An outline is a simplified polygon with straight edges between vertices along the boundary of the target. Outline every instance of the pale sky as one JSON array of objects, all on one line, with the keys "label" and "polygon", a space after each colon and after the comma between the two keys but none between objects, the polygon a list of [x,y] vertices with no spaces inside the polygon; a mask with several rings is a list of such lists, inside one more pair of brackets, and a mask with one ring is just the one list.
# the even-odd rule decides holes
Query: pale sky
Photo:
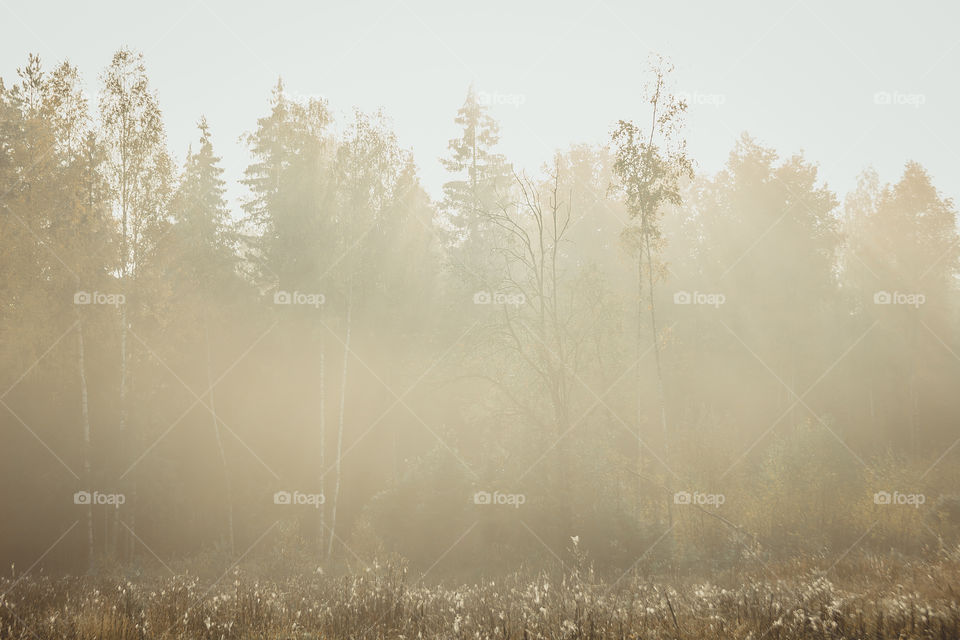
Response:
[{"label": "pale sky", "polygon": [[[325,96],[338,114],[384,107],[403,146],[413,148],[424,184],[436,198],[446,177],[438,160],[457,131],[453,119],[470,83],[495,99],[493,113],[502,124],[501,150],[518,167],[535,170],[557,150],[575,142],[604,142],[617,119],[647,119],[647,105],[642,101],[647,55],[653,50],[671,58],[676,66],[674,88],[692,97],[687,130],[689,148],[700,170],[712,173],[722,166],[738,134],[744,130],[785,155],[800,150],[821,167],[821,176],[842,198],[862,169],[873,164],[883,181],[894,181],[909,158],[923,163],[945,195],[960,198],[960,129],[956,124],[960,94],[960,2],[678,2],[647,3],[610,0],[566,2],[394,0],[329,3],[192,1],[51,3],[0,0],[0,73],[9,83],[30,52],[39,53],[48,68],[66,57],[79,67],[92,94],[114,50],[125,44],[144,53],[152,86],[158,91],[172,152],[180,163],[196,133],[195,124],[201,114],[207,117],[235,199],[245,192],[235,184],[249,158],[238,138],[266,112],[270,89],[281,74],[291,94]],[[889,94],[891,104],[876,104],[879,92]]]}]

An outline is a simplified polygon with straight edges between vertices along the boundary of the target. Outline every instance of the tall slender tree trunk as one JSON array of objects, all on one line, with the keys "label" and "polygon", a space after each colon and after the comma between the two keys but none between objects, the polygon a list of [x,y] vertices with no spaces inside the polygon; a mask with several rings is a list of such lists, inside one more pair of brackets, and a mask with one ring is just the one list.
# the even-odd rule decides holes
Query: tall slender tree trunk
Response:
[{"label": "tall slender tree trunk", "polygon": [[325,547],[326,533],[325,512],[326,508],[325,491],[326,459],[326,407],[325,362],[326,341],[325,336],[321,335],[319,366],[319,465],[320,472],[319,485],[319,492],[324,498],[324,503],[319,506],[319,548],[322,556]]},{"label": "tall slender tree trunk", "polygon": [[[128,121],[125,113],[122,119],[123,136],[120,145],[121,165],[120,188],[121,223],[120,286],[124,301],[120,308],[120,372],[118,438],[121,460],[130,455],[129,436],[127,429],[127,394],[128,380],[127,335],[128,323],[126,301],[130,261],[128,239],[129,207],[129,193],[127,167],[127,143]],[[114,510],[111,539],[113,547],[112,554],[116,557],[120,547],[121,534],[121,520],[119,504]],[[132,477],[128,484],[133,485]],[[131,512],[133,507],[131,501]]]},{"label": "tall slender tree trunk", "polygon": [[346,315],[346,332],[344,344],[344,353],[342,369],[340,395],[335,475],[335,485],[331,513],[330,536],[327,552],[328,557],[332,554],[336,525],[337,512],[341,483],[342,461],[342,449],[346,396],[348,364],[350,355],[352,298],[352,283],[348,289]]},{"label": "tall slender tree trunk", "polygon": [[[652,346],[654,351],[658,390],[658,399],[660,407],[661,423],[664,440],[664,460],[669,460],[669,435],[666,411],[666,405],[661,363],[658,333],[656,319],[652,257],[649,234],[645,234],[644,242],[646,250],[648,283],[650,306]],[[669,472],[667,476],[667,488],[671,490],[667,492],[666,500],[669,526],[673,527],[673,498]]]},{"label": "tall slender tree trunk", "polygon": [[[86,375],[85,352],[82,318],[79,308],[75,307],[77,320],[78,360],[78,368],[81,398],[81,415],[83,431],[83,461],[85,490],[89,490],[92,485],[91,458],[92,451],[87,382]],[[94,569],[94,533],[92,501],[86,505],[87,552],[87,572],[92,575]]]},{"label": "tall slender tree trunk", "polygon": [[[137,478],[131,471],[130,486],[127,496],[130,506],[127,517],[129,532],[123,534],[125,557],[127,561],[132,563],[135,559],[136,551],[135,539],[136,533],[136,511],[135,507],[138,491],[138,483]],[[141,433],[131,431],[130,438],[131,443],[133,443],[132,450],[141,450],[143,445]],[[119,518],[119,504],[116,509]]]},{"label": "tall slender tree trunk", "polygon": [[910,404],[910,414],[911,450],[915,456],[919,456],[920,440],[920,394],[918,385],[919,371],[918,354],[920,349],[916,348],[918,327],[918,314],[911,314],[911,330],[909,337],[912,369],[909,382]]},{"label": "tall slender tree trunk", "polygon": [[213,419],[213,426],[224,478],[227,515],[228,543],[231,557],[235,556],[235,542],[234,519],[232,496],[232,484],[228,465],[215,406],[215,396],[213,386],[211,347],[208,326],[207,312],[204,308],[204,333],[206,352],[206,363],[207,381],[210,399],[210,409]]},{"label": "tall slender tree trunk", "polygon": [[[652,223],[648,224],[648,216],[652,218],[656,215],[656,209],[641,212],[641,241],[646,251],[648,284],[649,291],[652,345],[654,352],[661,420],[661,424],[664,440],[664,460],[669,461],[669,436],[666,413],[666,405],[662,373],[658,334],[656,320],[654,280],[653,276],[652,253],[650,242]],[[653,106],[647,146],[651,146],[656,129],[662,77],[658,77],[658,82],[656,91],[651,101]],[[673,495],[670,478],[669,468],[666,475],[668,492],[665,496],[669,527],[671,531],[673,526]]]},{"label": "tall slender tree trunk", "polygon": [[[557,192],[557,183],[555,182],[551,210],[552,234],[549,253],[550,301],[549,312],[558,365],[556,369],[556,390],[557,408],[556,417],[558,445],[558,465],[560,473],[560,495],[562,496],[560,508],[560,540],[565,542],[569,534],[571,525],[570,506],[573,502],[569,480],[571,473],[567,447],[563,440],[570,426],[568,386],[562,324],[560,318],[560,303],[559,280],[557,267],[558,261],[558,251],[561,232],[558,227],[558,216],[559,206]],[[557,169],[555,180],[559,180],[559,169]],[[543,290],[546,292],[546,282]]]},{"label": "tall slender tree trunk", "polygon": [[[126,299],[120,306],[120,362],[118,440],[119,455],[121,460],[129,458],[131,451],[127,421],[127,387],[128,383],[127,332],[127,320]],[[109,538],[111,542],[111,554],[115,557],[123,553],[121,540],[126,537],[122,533],[120,509],[118,505],[113,511],[113,516]],[[126,297],[126,259],[121,266],[121,294]],[[124,235],[126,225],[124,216]],[[129,480],[126,484],[132,484]],[[121,492],[118,486],[118,493]]]},{"label": "tall slender tree trunk", "polygon": [[[127,341],[127,313],[125,299],[120,311],[120,359],[121,357],[119,400],[119,443],[121,459],[128,457],[132,450],[127,422],[127,378],[128,374]],[[124,546],[126,538],[122,530],[120,508],[118,504],[114,510],[112,539],[114,556],[118,553],[126,559],[127,554]],[[121,277],[122,284],[122,295],[126,296],[126,274]],[[128,484],[133,488],[134,484],[132,477]],[[131,529],[135,524],[131,516],[131,525]]]},{"label": "tall slender tree trunk", "polygon": [[636,464],[638,475],[636,482],[637,499],[635,504],[636,514],[640,516],[641,504],[641,497],[645,488],[643,483],[644,465],[644,447],[641,435],[643,424],[643,371],[641,367],[644,340],[643,331],[643,316],[644,316],[642,287],[643,281],[643,248],[640,244],[637,265],[637,322],[636,345],[636,435],[637,439],[636,446]]}]

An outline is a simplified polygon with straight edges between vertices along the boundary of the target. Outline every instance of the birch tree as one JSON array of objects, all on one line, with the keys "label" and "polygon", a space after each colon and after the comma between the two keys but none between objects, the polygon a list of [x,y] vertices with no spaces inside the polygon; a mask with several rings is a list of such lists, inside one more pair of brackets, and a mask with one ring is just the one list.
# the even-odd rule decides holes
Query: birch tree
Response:
[{"label": "birch tree", "polygon": [[650,67],[653,78],[648,98],[651,109],[649,126],[645,129],[631,121],[619,121],[612,135],[616,158],[614,168],[625,197],[632,225],[624,230],[624,238],[636,255],[637,272],[638,331],[636,344],[638,384],[637,452],[638,468],[642,472],[643,445],[642,440],[642,380],[640,363],[643,353],[643,281],[646,276],[651,348],[654,354],[659,414],[665,448],[669,448],[669,432],[662,371],[660,338],[658,331],[654,288],[658,277],[655,271],[655,252],[662,239],[659,217],[665,204],[680,205],[680,185],[683,177],[692,177],[692,165],[686,154],[685,142],[679,135],[686,104],[670,93],[667,84],[673,66],[658,57]]},{"label": "birch tree", "polygon": [[331,505],[330,534],[327,555],[332,554],[337,522],[337,516],[342,478],[343,438],[348,396],[348,364],[352,356],[351,344],[354,328],[357,299],[362,297],[383,264],[378,255],[370,250],[369,233],[380,225],[396,194],[397,183],[403,167],[403,155],[382,114],[367,115],[357,110],[338,147],[337,158],[337,194],[336,217],[339,260],[334,274],[340,287],[344,308],[344,332],[334,473],[334,488]]},{"label": "birch tree", "polygon": [[[113,203],[113,210],[120,226],[119,247],[116,270],[122,294],[132,301],[140,263],[150,249],[165,214],[171,183],[171,162],[166,150],[166,136],[157,97],[150,88],[142,55],[125,48],[115,52],[111,63],[103,74],[100,106],[100,128],[107,155],[106,172]],[[134,460],[134,447],[139,441],[138,434],[130,432],[128,399],[131,380],[131,361],[128,336],[131,319],[127,303],[119,308],[120,353],[119,414],[118,423],[122,452]],[[131,480],[128,485],[132,495],[128,496],[130,529],[135,531],[135,505],[136,483]],[[114,525],[114,545],[118,542],[120,510],[116,509]]]}]

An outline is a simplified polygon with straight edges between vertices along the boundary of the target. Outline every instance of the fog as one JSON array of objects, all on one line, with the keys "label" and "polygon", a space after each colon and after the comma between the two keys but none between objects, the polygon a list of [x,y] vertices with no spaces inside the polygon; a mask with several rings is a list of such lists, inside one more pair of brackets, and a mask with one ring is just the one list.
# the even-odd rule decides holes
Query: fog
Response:
[{"label": "fog", "polygon": [[[17,21],[0,84],[0,487],[0,638],[513,637],[952,637],[960,628],[951,580],[960,574],[958,238],[953,124],[943,109],[959,55],[947,10],[917,9],[916,19],[932,20],[916,74],[869,52],[901,24],[893,11],[870,8],[874,35],[846,31],[850,14],[815,5],[688,18],[694,34],[750,33],[722,75],[709,46],[674,42],[686,24],[663,8],[651,13],[666,20],[651,52],[637,6],[561,7],[525,41],[538,13],[526,8],[496,36],[518,47],[479,61],[469,42],[486,40],[489,12],[399,4],[349,20],[351,31],[395,25],[387,38],[361,36],[314,76],[294,36],[305,24],[280,9],[264,18],[261,43],[247,13],[200,5],[150,27],[111,17],[116,32],[92,42],[39,26],[35,8],[5,8]],[[221,31],[203,46],[217,56],[186,68],[177,38],[205,36],[194,12],[212,15],[236,41],[224,46]],[[792,39],[833,40],[770,77],[785,44],[775,34],[793,19]],[[561,23],[561,40],[584,43],[582,56],[537,47]],[[824,107],[813,112],[770,96],[785,87]],[[230,52],[239,41],[259,65],[252,76]],[[416,96],[424,73],[431,77],[428,95]]]}]

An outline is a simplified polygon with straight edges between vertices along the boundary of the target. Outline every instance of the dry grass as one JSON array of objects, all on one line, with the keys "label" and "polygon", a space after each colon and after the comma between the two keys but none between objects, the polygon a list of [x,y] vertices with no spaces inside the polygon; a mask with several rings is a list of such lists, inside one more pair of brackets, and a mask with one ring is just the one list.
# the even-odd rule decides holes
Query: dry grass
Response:
[{"label": "dry grass", "polygon": [[183,576],[132,581],[101,578],[42,578],[4,579],[0,584],[0,638],[71,639],[158,639],[335,638],[446,638],[505,639],[764,638],[919,638],[954,639],[960,637],[960,609],[953,586],[960,583],[960,558],[955,554],[930,562],[857,556],[827,569],[811,559],[764,569],[754,575],[718,574],[711,581],[687,579],[655,580],[633,575],[619,580],[600,580],[583,564],[562,574],[516,574],[502,580],[452,587],[423,584],[410,578],[401,564],[375,565],[360,573],[336,578],[322,575],[292,577],[281,581],[256,579],[237,568],[215,584]]}]

